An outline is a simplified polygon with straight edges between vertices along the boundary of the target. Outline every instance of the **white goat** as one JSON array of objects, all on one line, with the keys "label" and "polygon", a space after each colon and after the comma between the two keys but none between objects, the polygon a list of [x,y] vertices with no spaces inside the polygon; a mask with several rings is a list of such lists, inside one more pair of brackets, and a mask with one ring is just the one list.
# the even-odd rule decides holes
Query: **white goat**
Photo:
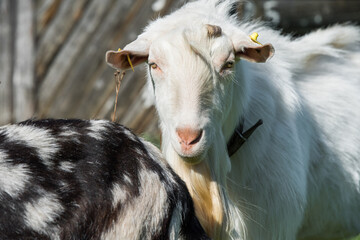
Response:
[{"label": "white goat", "polygon": [[[170,15],[152,22],[136,40],[126,46],[122,52],[109,51],[106,57],[107,63],[118,69],[129,69],[128,55],[135,66],[148,60],[149,68],[148,80],[154,89],[156,106],[159,114],[163,140],[162,149],[165,158],[186,183],[194,200],[197,214],[206,231],[215,239],[257,239],[261,240],[278,239],[330,239],[360,233],[360,53],[359,49],[360,29],[350,25],[338,25],[295,39],[282,35],[258,22],[239,22],[231,13],[237,1],[223,0],[200,0],[186,5]],[[240,124],[246,129],[254,125],[261,118],[264,123],[230,159],[227,151],[227,144]],[[259,42],[272,44],[259,45],[248,37],[254,30],[260,34]],[[269,61],[265,63],[274,53],[273,58]]]}]

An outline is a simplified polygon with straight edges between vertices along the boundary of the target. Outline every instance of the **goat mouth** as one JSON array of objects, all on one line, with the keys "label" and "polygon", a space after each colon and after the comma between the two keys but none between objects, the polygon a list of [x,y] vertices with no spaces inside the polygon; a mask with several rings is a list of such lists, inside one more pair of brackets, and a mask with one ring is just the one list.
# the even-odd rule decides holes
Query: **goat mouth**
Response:
[{"label": "goat mouth", "polygon": [[174,149],[177,155],[186,163],[191,165],[195,165],[201,162],[202,162],[205,157],[205,153],[201,148],[194,151],[192,150],[187,151],[183,151],[179,146],[175,146]]},{"label": "goat mouth", "polygon": [[193,148],[185,149],[178,146],[177,150],[176,151],[179,156],[187,163],[191,164],[195,164],[199,163],[204,159],[205,153],[205,146],[201,144],[200,146],[196,146]]}]

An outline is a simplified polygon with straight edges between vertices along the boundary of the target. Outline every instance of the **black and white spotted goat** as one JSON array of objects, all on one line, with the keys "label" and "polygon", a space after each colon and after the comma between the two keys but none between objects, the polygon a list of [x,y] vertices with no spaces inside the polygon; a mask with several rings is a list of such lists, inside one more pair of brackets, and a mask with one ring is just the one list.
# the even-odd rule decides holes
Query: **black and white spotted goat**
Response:
[{"label": "black and white spotted goat", "polygon": [[161,156],[154,146],[138,138],[123,126],[106,121],[96,120],[87,121],[81,120],[29,120],[22,123],[0,127],[0,239],[133,239],[208,239],[194,214],[193,204],[185,185],[175,173],[161,160]]}]

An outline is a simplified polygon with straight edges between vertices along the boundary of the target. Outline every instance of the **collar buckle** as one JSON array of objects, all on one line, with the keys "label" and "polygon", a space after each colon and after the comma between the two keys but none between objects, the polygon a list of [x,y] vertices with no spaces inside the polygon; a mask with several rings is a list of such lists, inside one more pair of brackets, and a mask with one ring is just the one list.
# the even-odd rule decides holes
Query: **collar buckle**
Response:
[{"label": "collar buckle", "polygon": [[227,148],[229,157],[230,157],[237,152],[237,151],[248,139],[257,128],[263,124],[263,123],[262,119],[260,119],[251,127],[247,130],[248,131],[243,132],[244,123],[244,119],[243,117],[238,126],[235,130],[227,144]]}]

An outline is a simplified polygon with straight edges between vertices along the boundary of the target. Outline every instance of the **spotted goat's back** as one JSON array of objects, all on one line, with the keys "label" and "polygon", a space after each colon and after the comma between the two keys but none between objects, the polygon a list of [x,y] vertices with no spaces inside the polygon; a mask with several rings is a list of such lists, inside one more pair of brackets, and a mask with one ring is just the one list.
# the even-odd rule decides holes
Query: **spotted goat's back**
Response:
[{"label": "spotted goat's back", "polygon": [[0,239],[166,239],[208,239],[195,216],[192,202],[184,183],[180,179],[162,160],[159,151],[149,143],[140,139],[123,126],[103,120],[29,120],[18,124],[0,127]]}]

